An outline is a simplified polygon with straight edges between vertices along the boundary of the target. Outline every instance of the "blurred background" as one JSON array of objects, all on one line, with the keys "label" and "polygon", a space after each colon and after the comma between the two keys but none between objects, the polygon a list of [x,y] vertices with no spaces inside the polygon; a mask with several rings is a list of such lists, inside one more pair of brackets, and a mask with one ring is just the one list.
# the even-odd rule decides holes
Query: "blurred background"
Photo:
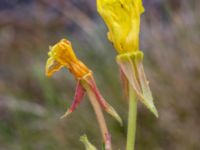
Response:
[{"label": "blurred background", "polygon": [[[54,44],[62,38],[67,38],[72,41],[75,51],[79,58],[85,62],[94,72],[98,87],[106,99],[120,114],[124,122],[124,126],[120,127],[118,123],[109,116],[105,114],[112,137],[114,150],[120,149],[124,150],[126,140],[127,110],[127,101],[123,96],[120,80],[118,73],[118,67],[115,61],[116,52],[112,46],[108,41],[106,36],[107,28],[96,11],[96,1],[91,0],[0,0],[0,150],[84,150],[83,144],[79,142],[79,137],[83,134],[87,134],[90,141],[100,149],[101,145],[101,137],[94,113],[86,96],[75,112],[70,115],[67,119],[60,120],[59,118],[67,109],[72,101],[75,88],[75,81],[70,73],[65,69],[57,73],[51,78],[45,77],[44,70],[50,45]],[[144,64],[145,68],[160,116],[157,120],[143,105],[139,104],[138,113],[136,147],[137,150],[200,150],[200,77],[200,1],[196,0],[143,0],[146,11],[142,16],[141,25],[141,49],[145,54],[145,60]]]}]

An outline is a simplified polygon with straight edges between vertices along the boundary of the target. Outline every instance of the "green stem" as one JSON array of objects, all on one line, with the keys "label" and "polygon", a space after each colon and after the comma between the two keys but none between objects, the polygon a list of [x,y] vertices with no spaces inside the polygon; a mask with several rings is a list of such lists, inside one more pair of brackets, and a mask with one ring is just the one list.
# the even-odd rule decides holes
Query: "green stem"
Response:
[{"label": "green stem", "polygon": [[135,93],[130,84],[129,85],[129,107],[128,122],[127,140],[126,150],[133,150],[135,149],[134,145],[135,147],[135,142],[136,128],[137,112],[137,97]]}]

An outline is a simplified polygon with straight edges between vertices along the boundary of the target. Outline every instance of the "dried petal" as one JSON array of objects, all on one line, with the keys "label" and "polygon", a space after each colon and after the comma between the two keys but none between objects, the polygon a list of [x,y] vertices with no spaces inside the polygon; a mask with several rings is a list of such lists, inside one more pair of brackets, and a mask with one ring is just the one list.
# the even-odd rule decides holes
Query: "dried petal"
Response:
[{"label": "dried petal", "polygon": [[48,54],[49,55],[49,59],[47,60],[46,69],[46,75],[49,76],[50,76],[55,72],[59,70],[64,66],[68,68],[69,70],[75,77],[77,79],[81,78],[87,74],[91,72],[90,71],[85,64],[82,63],[76,56],[72,47],[71,42],[65,39],[63,39],[54,45],[55,46],[50,47],[50,50]]}]

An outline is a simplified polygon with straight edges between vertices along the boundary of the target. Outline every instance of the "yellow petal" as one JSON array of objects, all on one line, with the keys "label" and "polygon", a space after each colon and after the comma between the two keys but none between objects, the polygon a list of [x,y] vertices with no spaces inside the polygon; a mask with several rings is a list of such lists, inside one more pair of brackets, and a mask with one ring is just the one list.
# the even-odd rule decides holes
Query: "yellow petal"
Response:
[{"label": "yellow petal", "polygon": [[105,22],[107,26],[109,31],[108,34],[108,38],[113,44],[116,50],[120,53],[122,53],[130,51],[137,51],[139,48],[139,40],[140,20],[140,16],[141,14],[144,10],[141,0],[97,0],[97,8],[99,13]]},{"label": "yellow petal", "polygon": [[75,76],[76,79],[81,78],[87,74],[91,72],[87,67],[87,66],[80,61],[76,56],[74,52],[72,47],[71,42],[65,39],[63,39],[54,45],[55,46],[50,47],[50,50],[48,54],[49,55],[49,59],[47,60],[46,69],[46,74],[47,76],[51,76],[52,74],[60,69],[65,66],[66,67],[68,68],[71,73]]},{"label": "yellow petal", "polygon": [[51,57],[47,60],[46,67],[46,76],[50,76],[55,72],[59,70],[64,66],[62,65],[58,62],[55,60],[53,60],[55,59]]}]

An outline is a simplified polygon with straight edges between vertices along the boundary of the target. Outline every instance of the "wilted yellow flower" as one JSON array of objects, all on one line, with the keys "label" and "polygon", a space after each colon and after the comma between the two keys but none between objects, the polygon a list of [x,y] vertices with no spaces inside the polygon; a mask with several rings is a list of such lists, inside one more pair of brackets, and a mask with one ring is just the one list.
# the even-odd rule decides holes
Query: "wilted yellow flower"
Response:
[{"label": "wilted yellow flower", "polygon": [[66,40],[67,39],[62,39],[61,41],[56,44],[52,47],[50,47],[50,52],[48,53],[49,57],[48,61],[47,59],[46,70],[46,75],[49,76],[50,76],[55,72],[59,70],[63,67],[67,67],[71,73],[75,76],[76,79],[81,78],[87,74],[91,72],[87,67],[87,66],[82,63],[75,55],[71,45],[70,41]]},{"label": "wilted yellow flower", "polygon": [[118,53],[122,53],[135,51],[139,50],[139,41],[140,21],[140,16],[144,11],[143,5],[141,0],[97,0],[97,8],[99,13],[104,20],[109,30],[108,34],[108,38],[113,44]]},{"label": "wilted yellow flower", "polygon": [[[66,112],[61,118],[68,116],[71,113],[75,110],[78,105],[82,100],[85,94],[86,93],[87,93],[93,106],[97,116],[98,121],[100,124],[100,126],[105,146],[105,147],[109,147],[110,150],[111,148],[111,142],[110,135],[105,124],[105,122],[101,112],[101,108],[111,115],[118,121],[122,124],[122,120],[112,106],[104,99],[96,85],[92,72],[86,65],[77,58],[74,52],[71,44],[68,40],[64,39],[60,41],[52,47],[50,47],[50,52],[48,53],[49,57],[46,64],[46,74],[47,76],[51,76],[54,72],[58,71],[63,67],[65,67],[69,69],[69,70],[74,76],[77,82],[77,84],[73,102],[69,109]],[[93,146],[89,145],[89,149]]]},{"label": "wilted yellow flower", "polygon": [[60,41],[52,47],[50,47],[50,52],[48,53],[49,57],[46,64],[46,74],[47,76],[51,76],[54,72],[58,71],[63,67],[65,67],[69,69],[69,70],[74,76],[77,81],[77,84],[75,93],[74,100],[71,106],[68,110],[62,117],[64,117],[71,113],[71,112],[75,110],[76,106],[80,103],[85,93],[86,92],[90,92],[94,93],[95,97],[95,98],[100,105],[103,109],[114,117],[121,123],[123,123],[122,122],[119,116],[113,108],[113,107],[109,105],[100,93],[97,87],[91,70],[82,62],[78,59],[74,53],[71,43],[67,40],[63,39]]}]

